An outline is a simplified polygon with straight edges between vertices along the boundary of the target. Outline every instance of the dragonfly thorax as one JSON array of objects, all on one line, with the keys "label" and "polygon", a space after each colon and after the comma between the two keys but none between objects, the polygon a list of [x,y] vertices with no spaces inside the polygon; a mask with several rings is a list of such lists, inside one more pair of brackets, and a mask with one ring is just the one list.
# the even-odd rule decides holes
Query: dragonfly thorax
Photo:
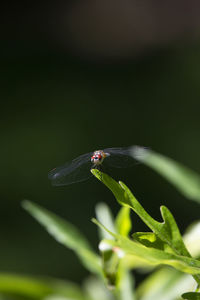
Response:
[{"label": "dragonfly thorax", "polygon": [[96,151],[95,151],[92,156],[91,158],[91,162],[95,164],[93,165],[100,165],[103,161],[106,156],[107,156],[105,152],[104,154],[104,151],[100,150]]}]

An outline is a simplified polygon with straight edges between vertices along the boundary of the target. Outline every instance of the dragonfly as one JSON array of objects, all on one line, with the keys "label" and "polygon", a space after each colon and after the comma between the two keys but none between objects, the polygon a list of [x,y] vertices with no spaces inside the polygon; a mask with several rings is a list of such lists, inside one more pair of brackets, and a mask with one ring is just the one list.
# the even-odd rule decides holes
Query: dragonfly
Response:
[{"label": "dragonfly", "polygon": [[131,154],[133,148],[138,146],[132,146],[130,147],[123,147],[107,148],[102,150],[98,150],[81,155],[71,161],[66,163],[63,165],[53,169],[49,172],[48,177],[51,181],[53,186],[60,186],[67,185],[78,182],[84,181],[88,179],[92,176],[91,169],[97,169],[102,170],[103,166],[119,168],[125,168],[133,166],[136,162]]}]

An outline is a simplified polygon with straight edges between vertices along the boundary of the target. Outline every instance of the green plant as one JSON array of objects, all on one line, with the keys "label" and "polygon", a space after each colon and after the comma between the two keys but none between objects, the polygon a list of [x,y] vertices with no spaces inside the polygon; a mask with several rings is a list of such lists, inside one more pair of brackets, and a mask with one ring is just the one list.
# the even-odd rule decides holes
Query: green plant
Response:
[{"label": "green plant", "polygon": [[[99,255],[94,251],[85,237],[71,224],[45,209],[29,201],[24,201],[23,206],[56,240],[75,252],[84,266],[91,272],[92,276],[86,280],[81,288],[74,284],[57,280],[28,278],[5,274],[0,274],[0,292],[4,297],[15,296],[21,299],[66,300],[151,300],[167,300],[184,299],[200,299],[198,289],[200,285],[200,245],[199,241],[200,231],[200,222],[191,225],[183,238],[174,218],[167,207],[161,205],[161,214],[164,222],[159,222],[151,217],[142,206],[124,183],[115,181],[109,176],[97,170],[92,170],[93,174],[109,188],[122,208],[114,219],[108,206],[104,202],[96,206],[96,219],[91,220],[98,226],[100,239],[99,248]],[[199,175],[174,161],[152,151],[138,147],[133,149],[134,158],[153,168],[167,179],[183,194],[190,199],[200,202],[200,179]],[[132,209],[149,228],[151,232],[135,232],[130,235],[132,224],[130,215]],[[150,274],[136,289],[134,285],[133,269],[144,270]]]}]

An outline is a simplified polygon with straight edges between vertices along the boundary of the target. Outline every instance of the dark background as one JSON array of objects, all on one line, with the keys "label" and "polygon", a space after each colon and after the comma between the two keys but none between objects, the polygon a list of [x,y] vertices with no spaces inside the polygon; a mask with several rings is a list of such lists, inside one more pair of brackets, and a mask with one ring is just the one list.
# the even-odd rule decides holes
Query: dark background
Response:
[{"label": "dark background", "polygon": [[[116,215],[119,206],[110,192],[93,177],[89,181],[59,188],[52,187],[47,178],[49,170],[84,153],[108,147],[139,145],[146,146],[173,158],[200,172],[200,141],[199,137],[200,125],[199,117],[200,105],[200,45],[199,40],[200,24],[199,1],[169,1],[162,3],[147,1],[94,1],[89,1],[45,2],[28,4],[11,2],[1,10],[2,25],[0,31],[2,41],[0,50],[1,78],[0,98],[1,102],[1,141],[0,148],[1,166],[0,255],[1,271],[9,271],[22,274],[47,275],[81,281],[86,273],[73,253],[57,243],[20,207],[21,200],[29,199],[51,210],[77,226],[87,236],[96,250],[98,245],[96,227],[90,220],[95,214],[95,203],[105,201]],[[128,185],[150,214],[160,220],[159,206],[164,204],[172,211],[182,232],[194,220],[199,219],[199,206],[195,203],[187,200],[165,181],[152,171],[141,165],[137,165],[130,169],[113,170],[112,177],[122,180]],[[147,230],[142,222],[133,214],[134,231]]]}]

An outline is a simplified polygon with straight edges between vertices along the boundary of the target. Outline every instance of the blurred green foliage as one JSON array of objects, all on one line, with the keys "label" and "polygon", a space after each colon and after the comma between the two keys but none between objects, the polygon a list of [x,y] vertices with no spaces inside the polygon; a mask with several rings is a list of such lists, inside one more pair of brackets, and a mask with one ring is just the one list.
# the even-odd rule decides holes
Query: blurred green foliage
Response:
[{"label": "blurred green foliage", "polygon": [[[91,172],[110,189],[122,207],[115,220],[111,211],[106,204],[102,203],[96,207],[96,213],[98,220],[92,219],[100,228],[100,240],[99,247],[100,255],[96,254],[87,240],[77,228],[45,209],[27,200],[23,202],[23,206],[58,242],[75,251],[83,265],[93,274],[94,278],[88,280],[86,285],[81,288],[72,284],[61,282],[51,279],[41,280],[26,277],[2,274],[0,278],[0,291],[3,297],[10,296],[14,299],[31,299],[76,300],[85,299],[96,300],[102,297],[106,300],[132,300],[157,299],[161,300],[165,299],[172,300],[183,298],[190,300],[199,298],[200,272],[199,222],[190,227],[183,240],[178,227],[172,214],[165,206],[160,207],[163,222],[159,222],[150,216],[130,191],[125,184],[116,181],[106,174],[94,168]],[[174,170],[173,177],[165,176],[171,182],[172,178],[177,182],[180,176],[186,185],[175,185],[179,191],[184,192],[187,185],[200,178],[197,174],[194,175],[192,171],[171,160],[169,166],[166,165],[166,173],[169,174],[169,167]],[[151,151],[137,148],[137,158],[151,166],[153,165],[157,171],[164,171],[167,158],[154,152],[151,156]],[[130,215],[131,208],[153,232],[134,232],[130,239],[129,234],[132,227]],[[143,269],[148,272],[153,271],[136,289],[134,286],[134,279],[130,271],[133,269]],[[133,155],[136,159],[136,154],[134,150]],[[159,266],[160,270],[154,269]],[[174,267],[169,270],[169,266]]]}]

